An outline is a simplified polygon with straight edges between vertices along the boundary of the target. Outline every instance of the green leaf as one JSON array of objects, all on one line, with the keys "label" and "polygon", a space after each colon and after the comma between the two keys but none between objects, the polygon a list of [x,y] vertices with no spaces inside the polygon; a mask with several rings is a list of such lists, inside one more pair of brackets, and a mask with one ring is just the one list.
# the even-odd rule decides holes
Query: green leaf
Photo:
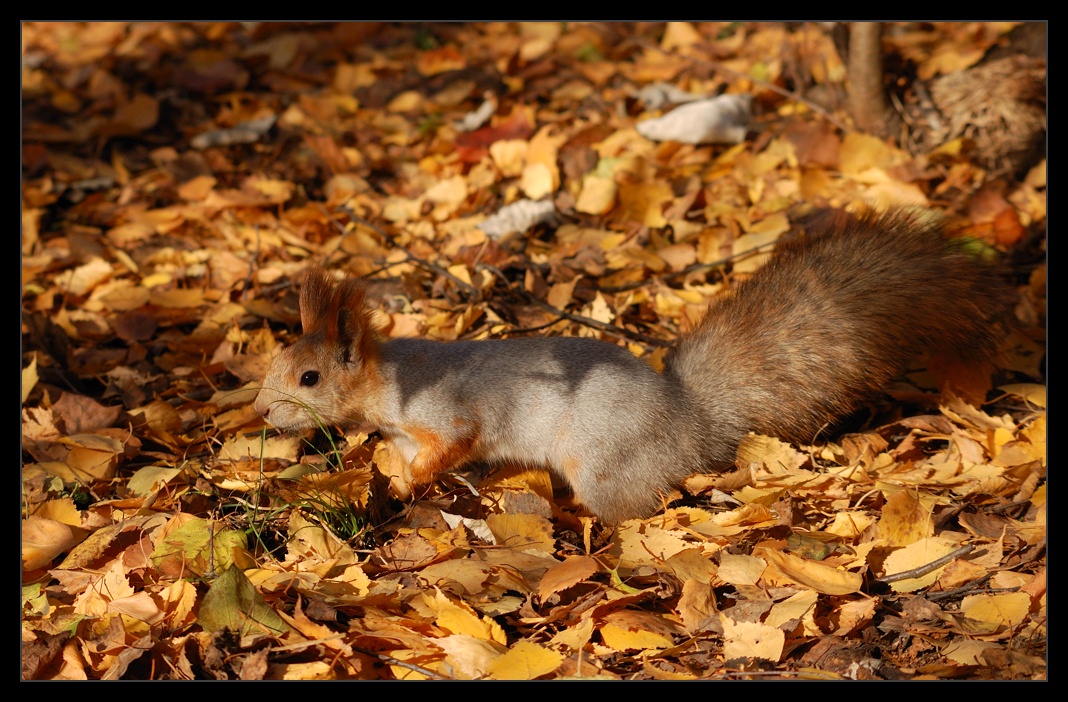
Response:
[{"label": "green leaf", "polygon": [[207,631],[212,632],[228,629],[242,636],[258,633],[281,634],[291,630],[289,626],[268,604],[258,592],[239,567],[232,565],[215,580],[203,598],[198,611],[198,623]]},{"label": "green leaf", "polygon": [[247,539],[243,533],[232,530],[221,529],[216,522],[200,519],[192,519],[159,541],[151,555],[152,564],[163,574],[175,577],[201,577],[227,570],[247,548]]}]

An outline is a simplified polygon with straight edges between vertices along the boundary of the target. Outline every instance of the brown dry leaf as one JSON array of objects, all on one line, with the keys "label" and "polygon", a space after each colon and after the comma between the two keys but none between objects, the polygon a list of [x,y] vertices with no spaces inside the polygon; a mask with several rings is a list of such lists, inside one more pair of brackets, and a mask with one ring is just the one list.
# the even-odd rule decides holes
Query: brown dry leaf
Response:
[{"label": "brown dry leaf", "polygon": [[300,561],[304,563],[319,561],[343,566],[358,563],[357,556],[351,547],[327,529],[308,520],[300,510],[293,510],[287,525],[289,540],[287,544],[286,562]]},{"label": "brown dry leaf", "polygon": [[103,126],[100,132],[111,135],[134,135],[152,128],[157,123],[159,116],[159,101],[151,96],[139,93],[135,95],[116,109],[111,122]]},{"label": "brown dry leaf", "polygon": [[82,433],[109,427],[114,424],[120,414],[121,408],[116,406],[107,407],[87,397],[64,392],[53,405],[54,416],[61,421],[65,431],[72,434]]},{"label": "brown dry leaf", "polygon": [[154,289],[150,292],[150,303],[163,308],[192,308],[201,307],[205,302],[203,291],[195,289],[181,289],[176,288],[168,290]]},{"label": "brown dry leaf", "polygon": [[626,183],[620,185],[618,191],[618,199],[621,210],[620,216],[628,220],[635,221],[650,227],[662,227],[667,223],[663,215],[663,208],[674,198],[670,187],[666,182],[658,181],[650,181],[631,185]]},{"label": "brown dry leaf", "polygon": [[589,556],[572,556],[546,571],[538,586],[538,595],[543,600],[550,595],[567,589],[585,580],[602,569],[597,560]]}]

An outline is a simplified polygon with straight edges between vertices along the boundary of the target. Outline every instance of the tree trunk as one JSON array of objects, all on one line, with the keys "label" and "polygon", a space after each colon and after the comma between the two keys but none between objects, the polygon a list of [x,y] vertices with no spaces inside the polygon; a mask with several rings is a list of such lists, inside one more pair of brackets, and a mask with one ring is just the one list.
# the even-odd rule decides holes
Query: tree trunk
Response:
[{"label": "tree trunk", "polygon": [[881,36],[882,26],[880,22],[851,22],[849,28],[849,53],[847,64],[849,87],[849,106],[855,124],[859,130],[883,136],[892,136],[893,118],[883,87],[883,70]]}]

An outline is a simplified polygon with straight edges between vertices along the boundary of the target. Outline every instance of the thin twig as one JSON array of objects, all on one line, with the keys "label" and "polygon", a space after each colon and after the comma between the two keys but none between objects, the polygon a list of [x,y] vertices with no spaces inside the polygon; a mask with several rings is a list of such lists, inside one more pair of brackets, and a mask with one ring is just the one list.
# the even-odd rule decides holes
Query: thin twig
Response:
[{"label": "thin twig", "polygon": [[967,544],[944,556],[919,567],[898,573],[887,575],[876,579],[877,582],[888,583],[909,579],[921,577],[933,571],[959,557],[967,554],[974,550],[974,544]]},{"label": "thin twig", "polygon": [[985,512],[996,514],[1004,513],[1025,505],[1030,505],[1031,501],[1027,499],[996,506],[984,509]]},{"label": "thin twig", "polygon": [[353,646],[352,649],[366,655],[377,658],[387,663],[412,670],[433,679],[446,680],[451,679],[435,671],[383,654]]},{"label": "thin twig", "polygon": [[934,602],[953,598],[967,594],[980,588],[993,576],[993,573],[988,573],[980,577],[967,583],[961,587],[945,591],[925,594],[925,598],[930,601]]}]

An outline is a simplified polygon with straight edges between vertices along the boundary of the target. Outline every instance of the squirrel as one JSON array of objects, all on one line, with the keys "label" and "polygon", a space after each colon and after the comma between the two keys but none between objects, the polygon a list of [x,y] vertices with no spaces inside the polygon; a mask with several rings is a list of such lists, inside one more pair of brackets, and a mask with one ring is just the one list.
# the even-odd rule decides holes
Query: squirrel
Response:
[{"label": "squirrel", "polygon": [[351,277],[338,281],[320,267],[306,273],[299,299],[303,336],[273,360],[254,405],[263,418],[283,431],[370,421],[392,445],[391,490],[401,499],[442,472],[476,461],[545,466],[568,483],[577,501],[608,524],[652,515],[664,505],[664,496],[690,474],[722,470],[735,464],[737,446],[749,431],[809,444],[821,430],[856,411],[924,353],[959,363],[990,363],[1005,331],[1011,305],[1008,285],[994,265],[969,252],[959,239],[947,237],[945,221],[928,212],[905,210],[852,214],[831,209],[778,246],[761,269],[710,304],[703,318],[669,350],[661,373],[620,346],[592,338],[548,337],[445,342],[416,338],[378,339],[365,304],[365,285]]}]

